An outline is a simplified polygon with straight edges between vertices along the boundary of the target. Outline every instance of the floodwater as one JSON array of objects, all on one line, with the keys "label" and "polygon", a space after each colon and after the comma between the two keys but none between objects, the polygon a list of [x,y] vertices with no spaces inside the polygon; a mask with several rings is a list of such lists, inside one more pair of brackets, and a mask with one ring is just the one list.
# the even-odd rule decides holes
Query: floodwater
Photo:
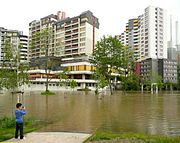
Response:
[{"label": "floodwater", "polygon": [[176,136],[180,136],[180,92],[163,92],[159,94],[137,93],[128,93],[124,94],[121,92],[115,92],[111,97],[108,93],[103,96],[98,96],[91,92],[64,92],[59,92],[55,95],[46,96],[44,95],[40,95],[40,92],[27,92],[23,95],[0,94],[0,118],[5,116],[10,117],[14,116],[15,105],[19,99],[26,107],[27,111],[26,116],[36,120],[51,122],[48,126],[41,129],[40,131],[57,131],[80,132],[92,132],[98,129],[109,131],[120,132],[124,131],[131,132],[142,132],[146,134],[157,135]]}]

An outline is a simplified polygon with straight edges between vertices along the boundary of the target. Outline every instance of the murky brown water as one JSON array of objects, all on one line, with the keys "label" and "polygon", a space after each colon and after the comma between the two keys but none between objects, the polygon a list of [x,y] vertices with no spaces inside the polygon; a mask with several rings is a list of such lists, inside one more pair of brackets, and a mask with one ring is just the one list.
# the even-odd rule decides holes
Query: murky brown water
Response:
[{"label": "murky brown water", "polygon": [[[20,95],[20,100],[25,104],[27,111],[26,117],[30,117],[34,119],[53,122],[52,124],[46,127],[41,129],[41,131],[60,131],[83,132],[91,132],[99,128],[104,130],[120,132],[123,131],[142,132],[146,134],[151,134],[173,136],[180,136],[180,92],[164,92],[158,95],[144,94],[138,93],[134,93],[123,95],[122,92],[117,92],[111,96],[107,95],[101,98],[95,96],[93,92],[85,93],[87,92],[60,92],[56,95],[50,96],[39,95],[41,94],[36,92],[32,92],[30,93],[25,93],[23,99]],[[13,108],[13,111],[18,98],[18,94],[13,96],[9,94],[4,95],[0,94],[0,117],[6,116],[10,117],[15,113],[11,113]]]}]

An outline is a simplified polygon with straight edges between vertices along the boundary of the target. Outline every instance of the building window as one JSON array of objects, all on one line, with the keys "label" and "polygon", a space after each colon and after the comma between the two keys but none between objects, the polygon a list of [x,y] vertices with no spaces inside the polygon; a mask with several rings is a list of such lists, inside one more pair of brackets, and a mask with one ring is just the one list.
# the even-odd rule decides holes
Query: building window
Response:
[{"label": "building window", "polygon": [[80,46],[85,46],[85,43],[80,43]]}]

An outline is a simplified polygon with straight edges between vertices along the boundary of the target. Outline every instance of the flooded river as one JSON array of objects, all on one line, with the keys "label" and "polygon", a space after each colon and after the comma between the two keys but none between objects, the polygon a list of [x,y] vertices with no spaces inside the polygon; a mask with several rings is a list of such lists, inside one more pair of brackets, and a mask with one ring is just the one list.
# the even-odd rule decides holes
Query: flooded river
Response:
[{"label": "flooded river", "polygon": [[23,96],[19,95],[4,94],[0,94],[0,117],[5,117],[3,116],[12,117],[14,114],[15,105],[19,99],[26,107],[27,111],[27,117],[37,120],[47,121],[53,123],[41,129],[41,131],[58,131],[81,132],[91,132],[97,129],[100,129],[108,131],[121,132],[123,131],[142,132],[146,134],[159,135],[176,136],[180,136],[180,92],[163,92],[159,94],[154,94],[128,93],[124,94],[121,92],[116,92],[112,95],[107,94],[104,96],[98,96],[91,92],[59,92],[55,95],[51,95],[47,96],[43,95],[40,95],[40,92],[26,92]]}]

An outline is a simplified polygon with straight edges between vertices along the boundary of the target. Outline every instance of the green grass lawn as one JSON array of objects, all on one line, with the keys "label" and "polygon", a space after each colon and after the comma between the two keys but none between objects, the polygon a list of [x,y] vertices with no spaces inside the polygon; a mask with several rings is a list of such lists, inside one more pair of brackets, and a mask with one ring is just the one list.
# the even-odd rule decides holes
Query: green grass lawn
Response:
[{"label": "green grass lawn", "polygon": [[160,136],[146,135],[142,133],[130,133],[132,132],[118,134],[110,132],[97,131],[93,133],[91,137],[90,137],[86,140],[83,142],[85,143],[105,141],[108,141],[114,143],[124,142],[129,143],[136,141],[136,142],[151,143],[180,143],[180,137],[174,138],[170,138],[169,136],[169,138],[164,136]]},{"label": "green grass lawn", "polygon": [[56,93],[49,91],[44,91],[46,92],[41,92],[41,95],[56,95]]},{"label": "green grass lawn", "polygon": [[[3,117],[5,118],[0,119],[0,142],[13,138],[15,134],[15,124],[16,126],[15,120],[14,118],[10,119],[12,118]],[[42,123],[29,119],[24,119],[24,134],[34,131],[41,128],[42,124]]]}]

